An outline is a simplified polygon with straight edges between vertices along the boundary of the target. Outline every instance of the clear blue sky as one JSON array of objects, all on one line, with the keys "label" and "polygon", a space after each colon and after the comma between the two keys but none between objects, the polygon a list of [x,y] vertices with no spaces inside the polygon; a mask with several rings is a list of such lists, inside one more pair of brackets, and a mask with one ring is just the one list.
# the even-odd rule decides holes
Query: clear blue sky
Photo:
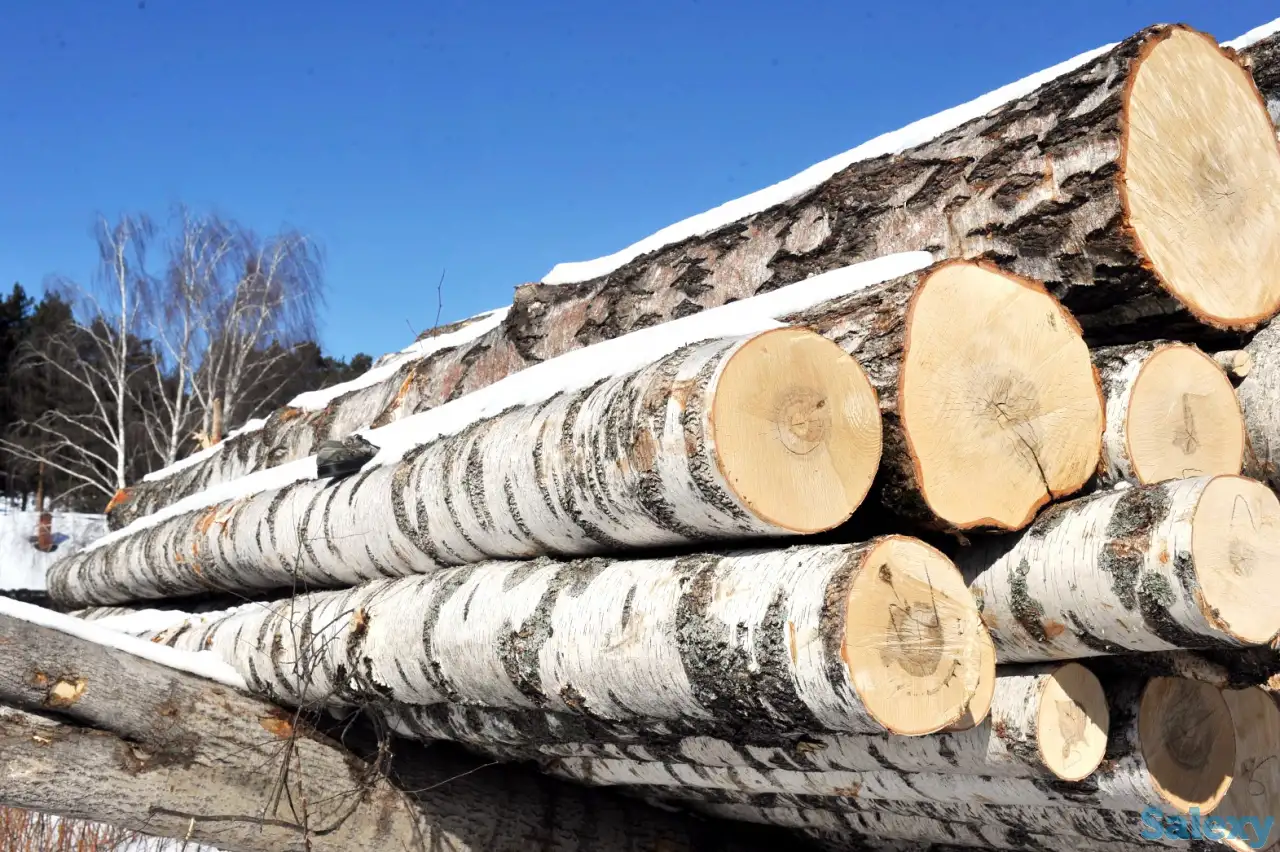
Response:
[{"label": "clear blue sky", "polygon": [[96,212],[147,211],[161,216],[173,200],[216,209],[266,231],[287,223],[317,236],[326,250],[328,294],[321,341],[335,355],[400,349],[436,315],[435,282],[446,267],[443,321],[508,303],[514,285],[540,278],[556,263],[608,254],[672,222],[776,181],[841,150],[1158,21],[1184,21],[1226,40],[1280,14],[1275,0],[852,2],[685,0],[339,2],[330,0],[0,0],[0,285],[18,280],[35,290],[48,272],[88,279],[94,258],[89,230]]}]

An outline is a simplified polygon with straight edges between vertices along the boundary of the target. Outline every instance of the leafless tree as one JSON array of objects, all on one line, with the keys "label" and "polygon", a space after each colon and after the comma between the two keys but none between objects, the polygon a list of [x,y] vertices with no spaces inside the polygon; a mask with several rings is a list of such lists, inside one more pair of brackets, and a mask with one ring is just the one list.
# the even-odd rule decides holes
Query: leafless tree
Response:
[{"label": "leafless tree", "polygon": [[141,448],[129,421],[135,397],[136,375],[147,364],[138,360],[138,332],[152,303],[152,287],[146,271],[146,251],[155,227],[146,216],[123,216],[113,223],[100,216],[94,230],[99,255],[96,287],[84,289],[62,278],[50,285],[66,293],[87,319],[42,342],[41,346],[23,353],[23,366],[37,366],[75,387],[88,403],[83,410],[48,410],[35,420],[19,424],[37,440],[31,444],[2,439],[0,446],[17,456],[62,471],[81,485],[110,496],[125,486],[130,465]]},{"label": "leafless tree", "polygon": [[322,298],[322,259],[318,246],[308,237],[292,229],[264,238],[250,229],[232,225],[228,261],[234,264],[234,275],[228,276],[202,295],[201,309],[196,312],[201,322],[203,347],[193,381],[193,395],[201,412],[204,435],[212,434],[216,401],[220,400],[224,418],[231,423],[246,420],[261,412],[262,403],[248,403],[245,396],[250,389],[258,389],[257,400],[269,399],[276,388],[263,388],[264,383],[283,381],[276,368],[298,343],[315,338],[315,316]]},{"label": "leafless tree", "polygon": [[199,414],[191,386],[207,345],[208,313],[219,299],[226,282],[236,273],[237,237],[235,230],[216,216],[195,213],[184,205],[176,206],[171,217],[172,228],[166,246],[167,266],[156,284],[154,306],[149,331],[160,351],[152,363],[153,381],[157,390],[155,404],[140,406],[153,451],[164,467],[178,460]]},{"label": "leafless tree", "polygon": [[[60,471],[84,487],[111,498],[140,468],[169,465],[181,457],[193,437],[205,445],[219,440],[218,411],[231,423],[254,417],[288,377],[280,365],[302,341],[314,339],[316,313],[322,299],[322,260],[319,248],[309,237],[290,229],[265,238],[241,224],[177,205],[163,234],[147,217],[126,215],[113,222],[100,217],[94,230],[99,250],[99,270],[92,288],[82,288],[64,279],[53,282],[78,309],[71,327],[23,353],[22,366],[40,369],[75,388],[75,396],[88,402],[75,410],[51,410],[20,424],[26,440],[0,439],[0,449]],[[164,251],[159,275],[148,270],[148,251],[154,245]]]}]

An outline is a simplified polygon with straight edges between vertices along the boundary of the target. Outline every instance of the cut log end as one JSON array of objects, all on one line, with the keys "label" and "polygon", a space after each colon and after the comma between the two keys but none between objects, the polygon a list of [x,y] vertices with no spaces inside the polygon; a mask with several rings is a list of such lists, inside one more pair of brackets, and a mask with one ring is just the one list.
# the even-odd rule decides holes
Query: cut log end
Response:
[{"label": "cut log end", "polygon": [[1224,844],[1241,852],[1270,848],[1280,837],[1280,710],[1273,695],[1258,686],[1223,692],[1235,727],[1237,765],[1235,778],[1226,796],[1214,812],[1219,817],[1241,820],[1256,817],[1261,818],[1261,823],[1241,823],[1245,836],[1228,838]]},{"label": "cut log end", "polygon": [[866,496],[879,466],[882,446],[882,426],[876,393],[858,363],[834,343],[806,329],[784,328],[758,335],[735,352],[718,379],[712,415],[715,447],[721,471],[742,502],[758,516],[779,527],[802,534],[826,531],[846,521]]},{"label": "cut log end", "polygon": [[1077,324],[1042,287],[977,263],[945,263],[918,287],[912,305],[900,383],[899,409],[923,499],[936,516],[956,528],[992,527],[1014,531],[1028,524],[1038,508],[1054,498],[1073,493],[1084,485],[1098,464],[1105,418],[1099,382]]},{"label": "cut log end", "polygon": [[981,668],[977,689],[964,715],[961,719],[946,728],[949,732],[958,732],[972,729],[981,724],[990,713],[995,693],[997,678],[996,668],[997,664],[997,656],[994,642],[988,631],[984,630],[980,633],[981,649]]},{"label": "cut log end", "polygon": [[1141,484],[1203,475],[1238,474],[1242,469],[1246,444],[1244,418],[1231,383],[1215,361],[1195,347],[1182,344],[1161,345],[1143,364],[1133,384],[1126,416],[1126,441],[1134,475]]},{"label": "cut log end", "polygon": [[1201,320],[1222,328],[1250,328],[1280,310],[1280,147],[1264,103],[1250,75],[1208,36],[1177,26],[1149,43],[1133,78],[1125,112],[1121,190],[1130,223],[1149,264],[1163,286]]},{"label": "cut log end", "polygon": [[1158,677],[1150,680],[1144,689],[1139,708],[1138,728],[1142,754],[1151,782],[1167,804],[1184,814],[1194,807],[1205,813],[1213,810],[1224,798],[1231,784],[1236,769],[1235,736],[1231,714],[1220,690],[1210,685],[1183,678]]},{"label": "cut log end", "polygon": [[1192,560],[1200,591],[1198,603],[1207,620],[1226,635],[1245,645],[1260,645],[1271,641],[1280,630],[1280,502],[1273,491],[1260,483],[1242,476],[1220,476],[1208,483],[1199,499],[1192,522]]},{"label": "cut log end", "polygon": [[1100,764],[1105,753],[1110,723],[1108,704],[1100,681],[1090,670],[1077,663],[1069,663],[1060,667],[1046,679],[1041,691],[1036,725],[1038,749],[1045,767],[1064,780],[1077,781],[1089,776]]},{"label": "cut log end", "polygon": [[843,654],[853,684],[868,713],[891,732],[907,735],[922,735],[942,731],[964,717],[978,689],[983,670],[983,639],[989,640],[974,601],[953,563],[937,550],[914,538],[888,535],[864,553],[848,593]]}]

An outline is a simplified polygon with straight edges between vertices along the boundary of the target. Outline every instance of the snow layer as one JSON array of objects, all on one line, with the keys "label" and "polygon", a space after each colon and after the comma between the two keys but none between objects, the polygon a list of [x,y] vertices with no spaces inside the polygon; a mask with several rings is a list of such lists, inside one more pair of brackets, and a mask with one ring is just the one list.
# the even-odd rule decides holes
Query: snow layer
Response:
[{"label": "snow layer", "polygon": [[[478,314],[468,324],[453,332],[419,340],[397,352],[379,359],[378,364],[355,379],[326,388],[302,393],[287,403],[291,407],[311,411],[323,410],[334,400],[343,395],[372,386],[389,378],[407,361],[423,358],[438,351],[464,344],[481,336],[499,325],[505,318],[509,310],[509,306]],[[159,481],[203,461],[222,451],[229,439],[262,429],[266,423],[266,419],[253,419],[228,434],[224,441],[199,451],[168,466],[143,476],[143,482]]]},{"label": "snow layer", "polygon": [[[592,260],[557,264],[541,281],[545,284],[563,284],[587,281],[609,274],[638,257],[692,237],[707,233],[790,200],[811,190],[854,162],[903,151],[928,141],[995,108],[1028,94],[1044,84],[1077,68],[1114,47],[1113,43],[1082,54],[962,104],[872,139],[850,150],[814,165],[790,178],[669,226],[613,254]],[[1239,51],[1280,31],[1280,17],[1222,44]]]},{"label": "snow layer", "polygon": [[[394,464],[410,450],[513,407],[538,403],[560,392],[583,388],[597,381],[637,369],[688,344],[714,338],[756,333],[784,326],[777,318],[852,292],[923,269],[934,261],[931,253],[920,251],[895,254],[836,269],[755,297],[745,299],[585,347],[539,363],[450,402],[376,429],[363,430],[359,433],[380,449],[368,466]],[[316,477],[316,458],[312,456],[218,484],[167,506],[93,542],[88,551],[154,526],[178,515]]]},{"label": "snow layer", "polygon": [[616,253],[592,260],[557,264],[542,280],[543,284],[563,284],[587,281],[609,274],[638,257],[686,239],[710,232],[788,201],[813,189],[853,163],[889,154],[898,153],[921,144],[1011,101],[1026,95],[1048,82],[1081,66],[1115,46],[1109,44],[1077,56],[969,101],[870,140],[852,149],[816,164],[783,181],[666,227]]},{"label": "snow layer", "polygon": [[100,625],[36,606],[0,596],[0,613],[33,624],[59,631],[93,643],[114,649],[247,692],[247,685],[241,676],[228,664],[209,651],[189,652],[150,642]]},{"label": "snow layer", "polygon": [[1280,17],[1254,28],[1233,40],[1221,43],[1226,47],[1238,50],[1242,50],[1263,39],[1280,32]]},{"label": "snow layer", "polygon": [[35,548],[33,540],[36,532],[38,517],[37,513],[20,511],[10,508],[0,508],[0,590],[42,590],[46,588],[46,575],[49,568],[59,559],[85,546],[106,532],[105,516],[56,512],[52,513],[52,531],[57,549],[48,554]]},{"label": "snow layer", "polygon": [[471,341],[499,326],[509,312],[509,306],[480,314],[465,326],[452,332],[419,340],[352,380],[323,389],[300,394],[289,403],[290,407],[313,411],[323,410],[334,400],[343,395],[375,385],[390,378],[406,362],[423,358],[440,350],[452,348]]},{"label": "snow layer", "polygon": [[224,441],[201,450],[175,462],[167,467],[151,472],[143,477],[143,482],[148,482],[162,479],[200,462],[220,452],[225,445],[225,441],[241,435],[258,431],[265,427],[266,419],[251,419],[239,428],[232,431],[225,436]]}]

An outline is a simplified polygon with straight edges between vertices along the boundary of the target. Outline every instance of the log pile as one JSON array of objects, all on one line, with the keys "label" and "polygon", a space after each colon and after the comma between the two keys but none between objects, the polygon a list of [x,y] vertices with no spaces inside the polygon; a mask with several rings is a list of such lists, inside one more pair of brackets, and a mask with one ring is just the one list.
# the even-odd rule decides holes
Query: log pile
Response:
[{"label": "log pile", "polygon": [[[56,564],[49,591],[60,606],[183,650],[210,651],[239,671],[252,691],[288,708],[373,718],[408,739],[452,741],[494,760],[531,763],[547,774],[709,816],[793,828],[828,849],[967,847],[1104,851],[1179,845],[1179,828],[1242,850],[1280,839],[1267,817],[1280,818],[1280,654],[1272,650],[1280,625],[1280,355],[1280,145],[1266,105],[1280,98],[1280,35],[1235,54],[1188,26],[1152,26],[999,106],[896,154],[856,161],[809,192],[737,224],[639,256],[599,279],[521,287],[510,311],[481,334],[397,365],[318,411],[286,410],[177,471],[141,484],[115,501],[112,534]],[[354,475],[317,478],[312,446],[357,431],[379,451]],[[171,618],[163,627],[129,613],[199,595],[261,596],[263,601]]]}]

